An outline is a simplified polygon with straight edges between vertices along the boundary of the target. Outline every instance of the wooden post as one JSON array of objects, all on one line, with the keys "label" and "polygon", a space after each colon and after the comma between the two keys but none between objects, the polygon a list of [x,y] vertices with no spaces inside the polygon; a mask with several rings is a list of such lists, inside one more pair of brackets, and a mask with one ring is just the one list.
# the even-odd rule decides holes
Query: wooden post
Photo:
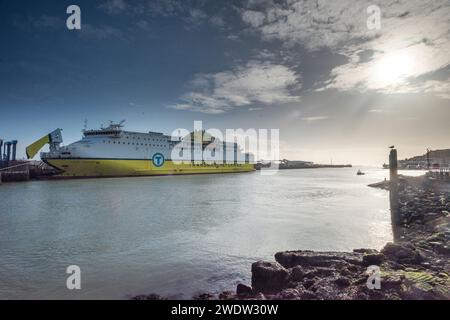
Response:
[{"label": "wooden post", "polygon": [[391,183],[394,181],[398,182],[398,168],[397,155],[397,151],[396,149],[392,149],[390,152],[389,157],[390,178]]},{"label": "wooden post", "polygon": [[394,230],[394,240],[396,237],[396,227],[401,226],[402,221],[401,216],[399,204],[399,199],[398,192],[399,188],[398,183],[398,170],[397,153],[397,149],[391,149],[389,157],[390,179],[390,198],[391,218]]}]

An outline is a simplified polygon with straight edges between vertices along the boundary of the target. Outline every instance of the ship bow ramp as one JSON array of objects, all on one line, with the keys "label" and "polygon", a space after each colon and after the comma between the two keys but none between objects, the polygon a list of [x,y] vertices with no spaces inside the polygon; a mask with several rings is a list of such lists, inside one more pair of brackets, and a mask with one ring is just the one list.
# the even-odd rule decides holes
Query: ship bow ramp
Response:
[{"label": "ship bow ramp", "polygon": [[56,129],[56,130],[46,135],[33,143],[26,148],[26,154],[28,159],[32,159],[47,143],[51,146],[58,145],[63,142],[62,137],[61,129]]}]

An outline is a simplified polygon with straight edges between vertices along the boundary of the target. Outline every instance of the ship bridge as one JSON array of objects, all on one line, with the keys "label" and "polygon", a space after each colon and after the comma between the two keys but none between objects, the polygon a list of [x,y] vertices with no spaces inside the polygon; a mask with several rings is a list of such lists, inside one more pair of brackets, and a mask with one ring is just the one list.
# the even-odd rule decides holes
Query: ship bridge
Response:
[{"label": "ship bridge", "polygon": [[98,136],[104,136],[119,137],[123,131],[123,129],[122,131],[124,121],[123,121],[119,123],[114,123],[111,121],[109,126],[108,127],[94,130],[83,130],[83,133],[85,137]]}]

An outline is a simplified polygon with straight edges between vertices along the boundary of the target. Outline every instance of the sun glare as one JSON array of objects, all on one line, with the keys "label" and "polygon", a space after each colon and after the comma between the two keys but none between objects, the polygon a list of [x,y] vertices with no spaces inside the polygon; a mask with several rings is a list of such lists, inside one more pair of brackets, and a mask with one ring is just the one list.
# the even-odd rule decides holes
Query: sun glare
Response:
[{"label": "sun glare", "polygon": [[404,52],[393,52],[384,55],[375,63],[374,68],[374,79],[380,86],[393,85],[399,84],[410,75],[413,73],[414,64],[412,59],[409,55]]}]

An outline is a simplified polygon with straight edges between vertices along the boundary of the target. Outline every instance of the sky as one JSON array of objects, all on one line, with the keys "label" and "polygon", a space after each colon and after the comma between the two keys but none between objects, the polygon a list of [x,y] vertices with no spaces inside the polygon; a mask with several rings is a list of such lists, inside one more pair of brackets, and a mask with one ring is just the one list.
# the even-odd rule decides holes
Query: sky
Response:
[{"label": "sky", "polygon": [[[124,129],[139,131],[157,131],[169,134],[177,128],[193,129],[193,120],[202,120],[204,128],[280,129],[280,158],[306,161],[378,165],[387,162],[388,146],[395,145],[401,158],[425,153],[426,148],[441,149],[450,147],[450,3],[446,0],[325,1],[319,0],[255,0],[233,1],[148,0],[50,1],[0,0],[0,138],[19,141],[19,158],[24,157],[27,145],[57,128],[62,128],[65,144],[79,140],[86,120],[88,128],[96,128],[110,121],[126,120]],[[66,26],[67,6],[77,4],[81,11],[81,30],[69,30]]]}]

